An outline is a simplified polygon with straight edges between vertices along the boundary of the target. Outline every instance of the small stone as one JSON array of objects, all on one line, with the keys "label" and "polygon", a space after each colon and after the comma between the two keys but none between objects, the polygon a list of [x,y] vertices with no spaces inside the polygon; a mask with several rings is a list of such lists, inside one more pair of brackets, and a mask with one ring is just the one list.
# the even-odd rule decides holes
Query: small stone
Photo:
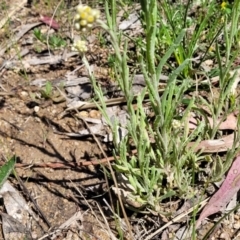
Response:
[{"label": "small stone", "polygon": [[33,239],[36,239],[38,236],[36,232],[34,230],[31,234]]},{"label": "small stone", "polygon": [[[20,92],[19,97],[21,100],[26,101],[28,99],[28,92],[27,95],[24,95],[24,94],[23,95]],[[23,104],[24,104],[24,103]],[[24,106],[24,105],[23,105]]]},{"label": "small stone", "polygon": [[20,95],[21,93],[21,96],[25,97],[29,95],[28,94],[26,91],[21,91]]},{"label": "small stone", "polygon": [[79,117],[85,117],[83,118],[89,117],[89,113],[86,111],[82,111],[77,114]]},{"label": "small stone", "polygon": [[101,117],[101,113],[99,111],[95,110],[91,110],[89,113],[89,117],[92,118],[100,119]]},{"label": "small stone", "polygon": [[40,108],[39,106],[35,106],[34,108],[34,112],[38,113],[37,112],[41,109]]},{"label": "small stone", "polygon": [[240,222],[239,221],[235,223],[234,222],[233,228],[235,229],[239,229],[240,227]]}]

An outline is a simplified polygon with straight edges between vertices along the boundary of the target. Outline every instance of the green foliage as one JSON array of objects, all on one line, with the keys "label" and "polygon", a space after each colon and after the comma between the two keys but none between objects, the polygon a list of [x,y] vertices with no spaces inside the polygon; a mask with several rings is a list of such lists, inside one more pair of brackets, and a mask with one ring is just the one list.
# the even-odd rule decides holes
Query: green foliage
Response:
[{"label": "green foliage", "polygon": [[51,82],[47,81],[45,86],[44,89],[41,90],[41,96],[46,99],[48,99],[52,97],[53,91],[53,87]]},{"label": "green foliage", "polygon": [[35,28],[33,31],[34,36],[40,41],[43,42],[45,40],[45,36],[44,36],[39,28]]},{"label": "green foliage", "polygon": [[13,171],[16,160],[16,157],[14,156],[8,160],[4,165],[0,167],[0,188],[2,187],[4,183],[12,172]]},{"label": "green foliage", "polygon": [[9,9],[9,4],[6,4],[9,2],[5,1],[2,1],[0,4],[0,9],[1,11],[5,11]]},{"label": "green foliage", "polygon": [[39,28],[35,28],[33,31],[34,36],[41,42],[45,44],[49,44],[49,46],[53,49],[57,49],[63,47],[65,47],[67,43],[66,42],[62,37],[56,34],[50,35],[49,38],[47,34],[43,34]]},{"label": "green foliage", "polygon": [[[189,147],[189,142],[195,142],[195,147],[201,141],[208,139],[216,139],[221,133],[219,126],[226,116],[237,108],[236,96],[233,92],[233,87],[236,81],[236,73],[230,74],[233,63],[239,53],[239,32],[238,28],[240,4],[239,0],[225,6],[220,4],[216,1],[189,1],[185,4],[180,3],[172,4],[166,0],[159,3],[155,0],[141,0],[141,17],[143,32],[143,36],[127,38],[117,29],[117,0],[105,1],[105,11],[107,23],[98,20],[99,26],[109,33],[111,44],[115,52],[108,59],[114,70],[114,76],[127,101],[127,111],[129,115],[127,127],[128,134],[121,140],[118,129],[120,124],[116,121],[112,122],[107,115],[106,106],[102,92],[93,75],[86,57],[83,57],[83,61],[89,72],[95,93],[100,103],[99,107],[113,133],[114,153],[116,157],[114,167],[117,176],[125,179],[124,186],[119,179],[119,188],[125,189],[127,200],[137,203],[141,210],[149,207],[157,211],[162,212],[161,204],[163,200],[172,198],[193,198],[196,194],[196,186],[197,176],[202,170],[202,164],[212,168],[212,174],[209,178],[209,182],[221,178],[228,169],[239,148],[237,144],[240,140],[240,134],[236,133],[233,148],[228,151],[224,159],[220,156],[214,156],[212,162],[208,162],[201,152],[195,152],[194,147]],[[137,50],[137,55],[135,64],[144,76],[146,87],[134,97],[132,91],[132,78],[128,45],[129,39],[136,42]],[[219,96],[217,100],[203,98],[197,94],[199,89],[211,92],[214,86],[209,80],[213,75],[219,76]],[[189,130],[188,119],[192,113],[199,117],[196,129]],[[167,72],[169,77],[163,92],[159,91],[160,76]],[[144,105],[147,94],[154,117],[150,120],[145,111]],[[205,71],[202,66],[205,59],[211,59],[215,64],[213,71]],[[198,74],[208,80],[203,83],[196,78]],[[136,150],[136,154],[130,154],[133,146]],[[214,121],[210,128],[209,116]],[[137,104],[137,108],[133,108],[133,101]],[[190,98],[189,93],[195,92]]]},{"label": "green foliage", "polygon": [[50,36],[49,39],[49,44],[52,48],[56,49],[55,48],[65,47],[66,45],[66,41],[59,36],[57,35],[52,35],[54,36]]}]

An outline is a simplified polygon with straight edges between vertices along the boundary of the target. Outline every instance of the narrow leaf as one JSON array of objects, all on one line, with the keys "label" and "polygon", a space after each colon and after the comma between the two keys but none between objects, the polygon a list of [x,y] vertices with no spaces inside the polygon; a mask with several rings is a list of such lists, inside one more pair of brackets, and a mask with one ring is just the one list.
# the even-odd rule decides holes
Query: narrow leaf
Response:
[{"label": "narrow leaf", "polygon": [[162,69],[165,64],[169,58],[170,58],[172,54],[181,42],[183,39],[185,35],[186,31],[186,29],[183,29],[180,33],[178,37],[176,39],[173,45],[172,43],[171,45],[165,54],[162,58],[157,68],[157,71],[156,74],[158,80],[160,77],[161,72],[162,74]]},{"label": "narrow leaf", "polygon": [[0,168],[0,188],[2,187],[5,181],[6,181],[8,177],[11,173],[14,167],[15,163],[15,161],[16,157],[14,156]]}]

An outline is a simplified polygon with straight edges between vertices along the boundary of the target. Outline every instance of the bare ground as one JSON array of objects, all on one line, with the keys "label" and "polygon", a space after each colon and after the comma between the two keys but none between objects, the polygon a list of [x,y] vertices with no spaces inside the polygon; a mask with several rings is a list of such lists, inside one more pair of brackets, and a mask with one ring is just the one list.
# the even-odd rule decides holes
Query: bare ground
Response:
[{"label": "bare ground", "polygon": [[[1,63],[0,122],[0,150],[3,162],[8,157],[17,155],[17,163],[28,167],[20,167],[16,170],[29,192],[22,191],[14,179],[10,178],[18,189],[30,202],[29,195],[36,201],[38,207],[45,216],[45,221],[40,213],[39,223],[34,223],[31,229],[33,238],[37,239],[54,230],[77,213],[81,212],[80,227],[69,227],[54,239],[92,239],[110,239],[104,226],[100,226],[101,216],[96,204],[101,197],[96,195],[104,192],[100,190],[103,185],[103,175],[98,167],[68,167],[68,163],[76,164],[80,161],[87,161],[93,159],[98,159],[102,157],[100,150],[92,138],[70,138],[55,133],[56,131],[73,132],[85,128],[84,124],[77,119],[70,115],[60,119],[59,114],[63,112],[66,107],[66,102],[56,103],[51,99],[41,98],[41,88],[29,85],[33,79],[43,78],[51,81],[60,78],[77,67],[81,60],[76,56],[65,63],[56,64],[52,65],[48,64],[32,66],[25,66],[21,65],[24,55],[20,60],[17,55],[24,49],[28,51],[26,57],[41,57],[48,52],[48,47],[40,42],[33,38],[33,32],[31,30],[4,52],[1,57]],[[39,1],[28,8],[22,7],[11,17],[1,30],[0,35],[2,48],[13,39],[15,29],[29,23],[39,22],[40,15],[52,15],[56,1],[51,6],[46,1]],[[61,163],[66,166],[62,169],[55,169],[48,167],[32,167],[37,163],[43,164],[48,163]],[[1,18],[6,17],[12,4],[6,0],[2,5],[0,14]],[[7,60],[17,60],[20,65],[7,70],[4,66]],[[58,49],[52,54],[62,54],[65,49]],[[49,30],[46,26],[42,25],[38,28]],[[50,223],[51,229],[46,223],[46,219]],[[60,34],[65,34],[63,29]],[[30,39],[30,43],[25,42]],[[90,205],[93,209],[89,210]]]},{"label": "bare ground", "polygon": [[[22,6],[9,17],[8,13],[14,5],[15,1],[3,1],[0,5],[0,17],[6,19],[10,18],[0,30],[0,136],[0,148],[2,163],[11,156],[17,155],[16,171],[24,183],[20,184],[14,177],[9,178],[11,182],[23,196],[39,217],[38,221],[29,219],[32,239],[111,239],[110,232],[117,236],[116,223],[104,200],[110,202],[102,169],[98,166],[84,164],[93,160],[98,160],[104,157],[98,146],[92,137],[72,138],[57,133],[62,132],[77,132],[87,126],[73,114],[68,114],[63,117],[60,117],[66,108],[66,101],[56,101],[59,97],[59,91],[55,86],[52,95],[49,99],[43,98],[41,92],[45,87],[34,86],[30,84],[37,79],[45,79],[52,82],[53,86],[67,74],[82,66],[81,57],[74,55],[66,60],[53,64],[48,63],[32,65],[27,64],[25,60],[32,58],[42,59],[49,54],[49,47],[34,38],[32,29],[28,31],[13,45],[13,40],[16,35],[16,30],[30,23],[39,22],[40,15],[52,16],[58,2],[41,0],[32,2],[31,8]],[[108,85],[111,79],[106,63],[109,50],[97,44],[96,34],[93,34],[88,55],[91,64],[99,68],[97,79],[104,85]],[[71,19],[73,12],[74,1],[65,1],[64,6],[57,11],[56,18],[60,25],[59,35],[70,45]],[[144,217],[132,216],[132,221],[135,233],[143,229],[143,225],[157,229],[160,223],[164,225],[164,216],[148,216]],[[213,233],[220,239],[230,239],[237,231],[237,227],[224,223]],[[50,237],[59,227],[70,219],[78,214],[77,221],[73,221],[75,225],[70,224],[61,231],[58,236]],[[176,223],[161,235],[161,239],[174,239],[171,233],[180,228],[180,224]],[[72,51],[69,47],[50,50],[51,56],[61,56]],[[198,239],[202,239],[212,225],[208,225],[201,229]],[[57,33],[45,25],[37,26],[43,32]],[[77,72],[80,77],[85,75],[81,67]],[[239,218],[236,213],[234,223],[238,224]],[[102,144],[103,148],[107,151],[109,146]],[[10,47],[1,52],[9,42]],[[91,111],[85,111],[81,114],[91,114]],[[95,117],[99,117],[100,113],[94,112]],[[112,231],[107,230],[108,223]],[[127,234],[124,239],[131,239]],[[169,208],[174,207],[174,201]],[[4,213],[4,203],[1,208]],[[33,205],[35,200],[37,207]]]}]

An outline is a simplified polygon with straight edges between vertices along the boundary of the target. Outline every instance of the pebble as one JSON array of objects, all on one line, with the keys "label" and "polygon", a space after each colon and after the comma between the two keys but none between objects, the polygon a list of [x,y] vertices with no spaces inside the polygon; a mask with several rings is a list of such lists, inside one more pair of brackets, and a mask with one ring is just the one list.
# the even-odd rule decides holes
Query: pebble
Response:
[{"label": "pebble", "polygon": [[89,115],[87,111],[82,111],[77,114],[78,115],[80,116],[78,117],[88,117]]},{"label": "pebble", "polygon": [[20,95],[21,93],[21,96],[25,97],[29,95],[28,94],[26,91],[21,91]]},{"label": "pebble", "polygon": [[101,113],[99,111],[95,110],[91,110],[89,113],[89,117],[92,118],[100,119],[101,117]]},{"label": "pebble", "polygon": [[40,108],[39,106],[35,106],[34,108],[34,112],[38,113],[37,112],[41,109]]}]

